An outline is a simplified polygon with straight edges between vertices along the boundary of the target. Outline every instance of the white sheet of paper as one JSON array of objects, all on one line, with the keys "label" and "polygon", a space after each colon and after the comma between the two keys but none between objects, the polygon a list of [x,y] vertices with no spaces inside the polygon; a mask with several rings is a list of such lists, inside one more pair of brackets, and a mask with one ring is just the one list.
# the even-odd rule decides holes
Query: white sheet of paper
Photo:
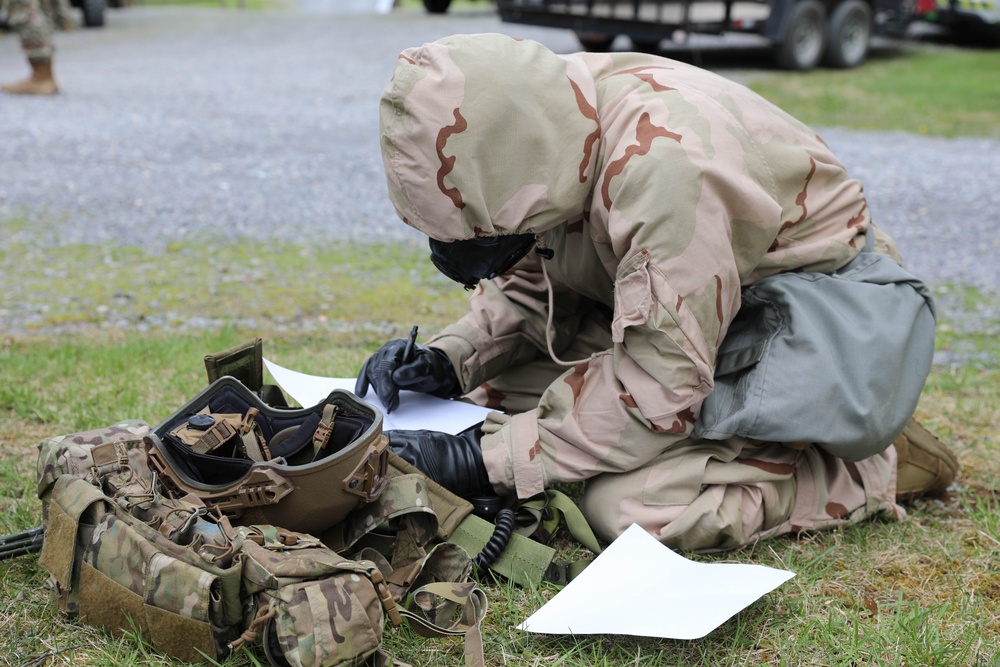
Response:
[{"label": "white sheet of paper", "polygon": [[[378,407],[383,413],[383,430],[402,429],[413,430],[426,429],[456,434],[467,428],[483,421],[489,409],[463,402],[443,399],[416,392],[401,391],[399,405],[391,414],[387,414],[383,405],[370,387],[364,400]],[[342,389],[354,393],[356,378],[334,378],[311,375],[287,369],[264,358],[264,364],[277,384],[301,406],[310,407],[324,400],[333,389]]]},{"label": "white sheet of paper", "polygon": [[764,566],[728,563],[697,563],[684,558],[663,545],[634,523],[562,590],[518,627],[526,631],[549,634],[614,634],[691,640],[703,637],[750,604],[794,576],[792,572]]}]

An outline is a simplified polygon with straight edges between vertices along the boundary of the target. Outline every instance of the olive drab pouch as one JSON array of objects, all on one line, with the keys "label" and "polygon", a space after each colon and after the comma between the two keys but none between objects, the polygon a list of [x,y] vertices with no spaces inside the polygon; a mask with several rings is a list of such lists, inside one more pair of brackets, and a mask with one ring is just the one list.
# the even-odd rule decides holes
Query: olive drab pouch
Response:
[{"label": "olive drab pouch", "polygon": [[124,473],[128,476],[148,476],[149,472],[143,447],[143,438],[152,428],[141,420],[127,420],[104,428],[49,438],[38,444],[39,454],[37,462],[38,497],[42,500],[43,510],[47,510],[48,500],[52,486],[60,476],[65,475],[86,479],[93,484],[100,484]]},{"label": "olive drab pouch", "polygon": [[936,312],[929,288],[888,256],[875,252],[870,229],[864,249],[850,263],[831,274],[811,272],[782,273],[764,278],[743,289],[741,307],[718,351],[714,389],[704,401],[692,437],[723,440],[734,435],[767,442],[812,443],[841,458],[855,462],[884,451],[901,432],[916,407],[933,359]]},{"label": "olive drab pouch", "polygon": [[314,667],[353,664],[376,653],[381,645],[385,615],[390,614],[398,625],[399,616],[382,574],[373,563],[347,559],[326,547],[316,537],[284,530],[273,526],[250,526],[236,528],[236,547],[243,556],[243,580],[264,652],[270,664],[282,667]]},{"label": "olive drab pouch", "polygon": [[[152,428],[144,422],[136,420],[120,422],[104,428],[48,438],[39,443],[37,465],[37,494],[42,503],[46,537],[39,562],[54,576],[50,582],[63,611],[75,616],[79,607],[78,569],[73,568],[82,553],[77,544],[88,542],[98,519],[91,514],[101,511],[117,489],[135,477],[149,475],[142,439]],[[82,494],[78,500],[52,507],[51,500],[57,480],[64,477],[88,482],[77,492]]]},{"label": "olive drab pouch", "polygon": [[209,385],[224,376],[234,377],[269,405],[280,408],[289,407],[282,391],[277,385],[264,383],[262,339],[258,337],[246,343],[235,346],[221,352],[209,354],[203,357]]},{"label": "olive drab pouch", "polygon": [[344,520],[348,513],[376,499],[385,487],[388,440],[382,433],[382,414],[347,391],[334,390],[324,402],[310,408],[284,409],[271,407],[233,377],[221,377],[146,436],[150,464],[169,497],[179,498],[192,493],[207,506],[226,515],[235,525],[272,524],[291,530],[316,534]]},{"label": "olive drab pouch", "polygon": [[129,422],[99,430],[46,440],[39,445],[39,494],[46,508],[45,538],[38,562],[50,573],[49,584],[64,613],[117,635],[136,632],[163,653],[191,661],[225,657],[230,642],[238,635],[242,616],[239,560],[230,547],[225,518],[211,515],[197,499],[173,500],[162,498],[146,465],[141,440],[129,439],[149,428],[141,422]]},{"label": "olive drab pouch", "polygon": [[80,617],[82,621],[105,629],[115,635],[136,631],[160,652],[191,662],[206,658],[219,659],[228,655],[230,643],[237,637],[241,616],[240,595],[241,571],[238,560],[226,556],[214,563],[203,554],[176,543],[126,512],[112,511],[100,516],[92,539],[84,548],[80,569]]},{"label": "olive drab pouch", "polygon": [[463,637],[467,665],[473,667],[485,665],[480,627],[488,607],[485,595],[476,583],[470,580],[474,567],[469,554],[461,545],[443,540],[471,517],[471,505],[425,477],[393,453],[390,457],[390,480],[386,491],[373,503],[356,511],[342,524],[321,535],[322,542],[341,553],[349,553],[359,561],[374,564],[381,573],[392,599],[397,603],[397,614],[389,617],[397,625],[402,618],[418,634],[425,637]]}]

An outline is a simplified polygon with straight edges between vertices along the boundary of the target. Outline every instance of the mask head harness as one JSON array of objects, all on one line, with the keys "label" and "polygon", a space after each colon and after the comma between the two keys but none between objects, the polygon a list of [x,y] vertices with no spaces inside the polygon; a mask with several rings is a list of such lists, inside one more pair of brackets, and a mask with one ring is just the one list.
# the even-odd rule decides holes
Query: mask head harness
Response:
[{"label": "mask head harness", "polygon": [[536,235],[529,233],[487,237],[481,237],[452,242],[442,242],[430,238],[431,261],[439,271],[451,279],[463,285],[467,290],[471,290],[482,280],[489,280],[507,271],[526,255],[536,243]]}]

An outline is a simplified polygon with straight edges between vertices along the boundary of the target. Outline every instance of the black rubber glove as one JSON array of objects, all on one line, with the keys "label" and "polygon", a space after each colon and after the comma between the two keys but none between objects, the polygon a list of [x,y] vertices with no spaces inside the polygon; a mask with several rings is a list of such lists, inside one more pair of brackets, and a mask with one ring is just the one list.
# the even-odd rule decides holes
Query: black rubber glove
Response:
[{"label": "black rubber glove", "polygon": [[457,495],[463,497],[490,495],[495,493],[490,482],[483,462],[480,442],[483,434],[480,424],[455,435],[442,432],[426,430],[395,430],[387,431],[390,449],[432,479]]},{"label": "black rubber glove", "polygon": [[451,398],[461,395],[461,388],[456,374],[443,351],[415,344],[409,360],[403,359],[408,339],[396,339],[386,343],[366,361],[360,372],[355,388],[355,393],[362,398],[367,393],[369,385],[373,386],[376,394],[388,413],[398,408],[398,391],[403,389],[425,393],[444,398]]}]

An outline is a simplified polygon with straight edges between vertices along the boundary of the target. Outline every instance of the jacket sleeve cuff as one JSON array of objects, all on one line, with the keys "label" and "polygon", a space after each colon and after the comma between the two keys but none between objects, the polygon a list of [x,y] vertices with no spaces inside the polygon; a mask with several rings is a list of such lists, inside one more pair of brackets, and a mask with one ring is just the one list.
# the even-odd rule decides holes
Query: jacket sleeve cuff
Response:
[{"label": "jacket sleeve cuff", "polygon": [[447,356],[458,379],[463,395],[473,390],[480,383],[472,384],[474,378],[468,367],[468,360],[475,355],[475,350],[470,342],[459,336],[443,333],[428,341],[428,346],[442,351]]},{"label": "jacket sleeve cuff", "polygon": [[489,334],[477,328],[459,322],[448,327],[439,334],[428,341],[427,345],[443,350],[451,361],[464,393],[468,393],[483,383],[506,369],[533,359],[538,350],[529,345],[524,345],[518,336],[512,335],[496,339]]},{"label": "jacket sleeve cuff", "polygon": [[514,492],[518,498],[525,499],[541,493],[545,488],[545,476],[542,461],[536,411],[532,410],[512,417],[498,413],[491,413],[484,424],[485,435],[482,440],[483,460],[491,482],[497,492],[504,495]]}]

